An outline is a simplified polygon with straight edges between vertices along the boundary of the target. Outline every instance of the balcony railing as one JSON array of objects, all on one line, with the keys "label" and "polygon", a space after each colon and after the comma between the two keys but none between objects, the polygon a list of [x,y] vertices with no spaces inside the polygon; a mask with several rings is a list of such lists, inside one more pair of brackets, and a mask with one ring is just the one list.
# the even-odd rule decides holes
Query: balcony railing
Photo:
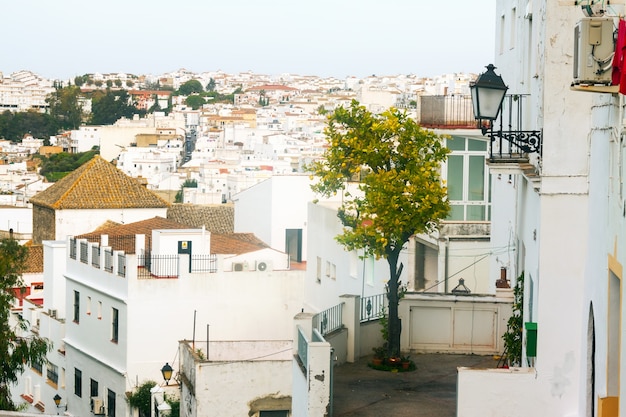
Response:
[{"label": "balcony railing", "polygon": [[490,158],[489,162],[524,162],[528,160],[528,154],[536,153],[541,155],[542,151],[542,130],[524,130],[525,122],[523,111],[525,106],[524,102],[528,95],[518,94],[514,94],[505,96],[498,119],[494,121],[492,125],[482,125],[483,134],[490,137]]},{"label": "balcony railing", "polygon": [[387,299],[386,294],[379,294],[373,296],[365,297],[361,298],[360,322],[365,322],[378,319],[382,317],[384,313],[386,306]]},{"label": "balcony railing", "polygon": [[476,122],[474,118],[471,96],[467,95],[440,95],[438,96],[420,96],[420,126],[428,128],[463,129],[476,129]]},{"label": "balcony railing", "polygon": [[342,316],[343,303],[337,305],[319,313],[314,316],[312,320],[313,328],[317,330],[322,336],[326,336],[328,334],[343,327]]}]

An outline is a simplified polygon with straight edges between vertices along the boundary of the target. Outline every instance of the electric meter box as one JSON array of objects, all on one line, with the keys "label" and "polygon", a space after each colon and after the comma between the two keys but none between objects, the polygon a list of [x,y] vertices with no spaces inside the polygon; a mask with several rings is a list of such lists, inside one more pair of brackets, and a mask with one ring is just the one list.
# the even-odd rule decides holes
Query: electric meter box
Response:
[{"label": "electric meter box", "polygon": [[584,18],[577,23],[574,34],[574,84],[605,85],[610,85],[612,78],[612,62],[615,49],[613,19],[609,17],[591,17]]}]

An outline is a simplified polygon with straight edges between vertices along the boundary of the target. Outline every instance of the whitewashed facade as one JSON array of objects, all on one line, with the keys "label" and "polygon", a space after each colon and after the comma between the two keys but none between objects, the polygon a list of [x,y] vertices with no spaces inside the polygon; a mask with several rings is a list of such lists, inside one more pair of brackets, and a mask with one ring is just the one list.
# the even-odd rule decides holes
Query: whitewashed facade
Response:
[{"label": "whitewashed facade", "polygon": [[241,192],[234,197],[235,207],[235,232],[247,231],[251,232],[275,249],[289,253],[292,261],[298,262],[307,261],[307,242],[307,204],[314,199],[315,195],[310,187],[311,181],[307,175],[275,175]]},{"label": "whitewashed facade", "polygon": [[[528,355],[529,330],[524,331],[522,367],[496,370],[459,370],[457,416],[508,415],[612,416],[625,414],[626,407],[619,399],[623,390],[621,356],[625,350],[619,341],[622,331],[619,316],[623,317],[621,276],[624,257],[623,200],[620,193],[623,172],[621,139],[624,131],[622,120],[624,97],[616,94],[573,91],[570,86],[573,80],[575,26],[585,15],[579,6],[563,2],[541,2],[498,1],[496,9],[497,27],[495,64],[512,93],[529,94],[524,128],[543,130],[543,147],[540,158],[531,156],[532,170],[511,170],[493,165],[492,239],[494,247],[515,246],[509,262],[514,277],[524,272],[524,322],[537,323],[536,357]],[[612,5],[609,14],[617,21],[624,5]],[[492,258],[492,272],[498,268],[498,260]],[[614,42],[611,35],[603,42]]]}]

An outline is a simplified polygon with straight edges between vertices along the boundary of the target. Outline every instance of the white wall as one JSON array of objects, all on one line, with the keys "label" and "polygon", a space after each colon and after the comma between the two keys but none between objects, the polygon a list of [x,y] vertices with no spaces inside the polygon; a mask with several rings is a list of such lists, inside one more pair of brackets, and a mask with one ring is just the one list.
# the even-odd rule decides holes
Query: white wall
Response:
[{"label": "white wall", "polygon": [[55,210],[56,227],[55,236],[55,240],[64,240],[69,236],[73,236],[91,232],[99,227],[107,220],[124,224],[130,223],[155,217],[157,216],[167,218],[167,207],[161,208],[127,209],[129,208],[111,209],[67,210]]},{"label": "white wall", "polygon": [[[389,267],[387,261],[383,259],[376,261],[371,258],[363,260],[359,258],[363,251],[348,252],[336,242],[335,237],[342,232],[342,226],[337,216],[337,205],[332,203],[309,203],[307,227],[316,233],[309,233],[308,244],[308,256],[306,276],[306,303],[309,311],[317,312],[339,304],[339,296],[346,294],[365,296],[381,294],[385,292],[385,284],[389,279]],[[321,262],[321,273],[320,281],[317,280],[317,257]],[[402,251],[400,260],[407,266],[407,251]],[[408,268],[404,267],[402,281],[406,282]],[[328,264],[331,268],[331,277],[326,274]],[[333,264],[335,272],[333,279],[332,275]]]},{"label": "white wall", "polygon": [[286,251],[286,229],[302,229],[302,260],[307,261],[307,204],[314,199],[315,195],[310,188],[311,181],[308,176],[298,175],[290,175],[284,176],[276,175],[253,186],[237,194],[235,201],[235,232],[251,232],[275,249],[281,251]]}]

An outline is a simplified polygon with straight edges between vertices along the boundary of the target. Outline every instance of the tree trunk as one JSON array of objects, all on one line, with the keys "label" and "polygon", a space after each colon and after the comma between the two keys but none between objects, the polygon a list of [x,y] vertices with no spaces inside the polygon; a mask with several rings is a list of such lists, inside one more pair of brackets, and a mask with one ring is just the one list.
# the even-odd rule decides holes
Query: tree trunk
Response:
[{"label": "tree trunk", "polygon": [[400,356],[400,343],[401,327],[398,312],[399,299],[398,295],[399,279],[401,268],[398,268],[398,263],[399,251],[393,250],[387,258],[390,269],[390,277],[388,283],[388,291],[387,295],[388,299],[388,347],[388,357]]}]

